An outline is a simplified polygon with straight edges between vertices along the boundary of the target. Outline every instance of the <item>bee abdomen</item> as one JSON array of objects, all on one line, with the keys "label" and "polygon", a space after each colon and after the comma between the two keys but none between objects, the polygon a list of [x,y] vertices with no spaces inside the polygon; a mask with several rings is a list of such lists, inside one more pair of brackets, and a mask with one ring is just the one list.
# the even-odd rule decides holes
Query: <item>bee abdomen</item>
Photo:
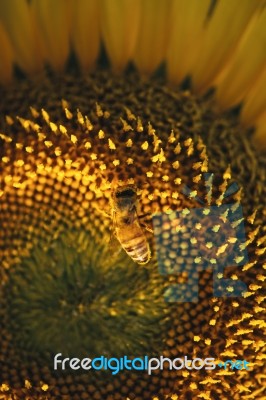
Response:
[{"label": "bee abdomen", "polygon": [[149,245],[144,235],[140,235],[133,238],[128,241],[128,242],[124,243],[124,249],[127,253],[133,260],[134,261],[140,264],[145,264],[150,260],[151,256]]}]

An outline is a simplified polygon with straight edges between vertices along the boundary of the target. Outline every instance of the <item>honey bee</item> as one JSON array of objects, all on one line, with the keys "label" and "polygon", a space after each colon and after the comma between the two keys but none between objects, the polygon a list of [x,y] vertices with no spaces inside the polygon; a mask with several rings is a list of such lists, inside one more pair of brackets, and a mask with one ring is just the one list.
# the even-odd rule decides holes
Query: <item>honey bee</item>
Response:
[{"label": "honey bee", "polygon": [[[132,186],[123,186],[112,191],[110,203],[111,207],[113,226],[113,230],[114,234],[121,246],[132,259],[134,261],[139,264],[145,264],[150,261],[151,257],[150,247],[145,235],[137,213],[137,195],[136,188]],[[147,230],[152,231],[149,228],[144,225]]]}]

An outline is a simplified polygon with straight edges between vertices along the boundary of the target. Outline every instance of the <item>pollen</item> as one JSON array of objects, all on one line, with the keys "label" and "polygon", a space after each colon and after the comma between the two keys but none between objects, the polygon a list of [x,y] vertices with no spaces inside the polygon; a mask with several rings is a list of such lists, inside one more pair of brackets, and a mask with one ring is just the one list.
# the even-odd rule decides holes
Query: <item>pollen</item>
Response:
[{"label": "pollen", "polygon": [[125,107],[125,109],[128,121],[129,120],[136,120],[136,116],[131,112],[129,108]]},{"label": "pollen", "polygon": [[60,148],[56,148],[54,151],[54,152],[56,156],[60,156],[62,154],[62,150]]},{"label": "pollen", "polygon": [[126,161],[127,164],[130,165],[134,163],[134,160],[132,158],[128,158]]},{"label": "pollen", "polygon": [[137,132],[143,132],[144,129],[140,118],[138,116],[137,121]]},{"label": "pollen", "polygon": [[141,147],[143,150],[147,150],[149,146],[148,142],[146,140],[141,146]]},{"label": "pollen", "polygon": [[91,131],[93,128],[93,126],[91,122],[88,118],[89,117],[85,116],[85,124],[88,131]]},{"label": "pollen", "polygon": [[47,384],[43,384],[41,387],[42,391],[46,392],[48,390],[49,386]]},{"label": "pollen", "polygon": [[159,153],[151,158],[152,162],[156,163],[157,162],[161,163],[167,159],[165,158],[163,149],[161,149],[160,153]]},{"label": "pollen", "polygon": [[8,143],[12,142],[12,138],[9,137],[5,135],[0,133],[0,139],[1,139]]},{"label": "pollen", "polygon": [[11,126],[12,124],[13,126],[14,121],[15,120],[8,115],[6,115],[5,118],[7,124]]},{"label": "pollen", "polygon": [[25,148],[26,152],[30,153],[30,154],[34,152],[34,151],[33,147],[29,146],[26,146]]},{"label": "pollen", "polygon": [[175,161],[172,165],[174,169],[178,169],[180,166],[180,165],[179,161]]},{"label": "pollen", "polygon": [[66,127],[60,124],[59,127],[59,129],[62,134],[67,136],[67,131]]},{"label": "pollen", "polygon": [[78,109],[77,111],[77,118],[78,122],[80,125],[84,125],[85,121],[84,122],[84,118],[82,114]]},{"label": "pollen", "polygon": [[41,111],[42,116],[46,123],[49,124],[50,120],[50,117],[47,111],[42,108]]},{"label": "pollen", "polygon": [[100,130],[98,134],[99,139],[104,139],[105,138],[105,134],[103,130]]},{"label": "pollen", "polygon": [[115,144],[109,137],[108,142],[109,147],[111,150],[115,150],[116,148]]},{"label": "pollen", "polygon": [[31,383],[27,380],[25,380],[25,386],[28,390],[29,389],[32,387]]},{"label": "pollen", "polygon": [[175,154],[180,154],[181,150],[181,146],[180,143],[178,143],[175,148],[174,150]]},{"label": "pollen", "polygon": [[120,118],[120,119],[122,123],[122,128],[124,132],[132,131],[133,129],[131,125],[125,120],[122,118]]},{"label": "pollen", "polygon": [[90,142],[88,141],[87,140],[84,144],[84,146],[87,150],[91,148],[92,146]]},{"label": "pollen", "polygon": [[3,383],[0,387],[0,390],[4,392],[10,391],[8,390],[10,389],[9,386],[7,384]]},{"label": "pollen", "polygon": [[168,139],[168,142],[172,144],[173,143],[176,141],[176,138],[174,134],[173,130],[172,130],[170,135]]},{"label": "pollen", "polygon": [[96,104],[96,113],[97,117],[102,117],[104,114],[101,106],[97,103]]},{"label": "pollen", "polygon": [[44,141],[45,146],[48,148],[52,147],[53,146],[53,142],[51,141]]},{"label": "pollen", "polygon": [[231,168],[229,165],[223,176],[224,179],[226,180],[231,179]]},{"label": "pollen", "polygon": [[58,128],[56,124],[52,122],[49,123],[50,128],[52,131],[52,132],[56,133],[58,130]]},{"label": "pollen", "polygon": [[173,200],[174,199],[178,199],[179,195],[179,193],[177,192],[173,192],[172,195]]},{"label": "pollen", "polygon": [[77,143],[78,139],[76,135],[72,134],[70,137],[72,143],[75,144]]}]

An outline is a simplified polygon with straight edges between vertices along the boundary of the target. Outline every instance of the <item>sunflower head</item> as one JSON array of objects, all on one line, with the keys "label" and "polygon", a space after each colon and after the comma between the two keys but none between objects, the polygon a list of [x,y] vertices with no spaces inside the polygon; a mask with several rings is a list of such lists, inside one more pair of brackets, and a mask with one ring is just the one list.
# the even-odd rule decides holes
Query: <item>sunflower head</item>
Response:
[{"label": "sunflower head", "polygon": [[[259,90],[265,79],[261,49],[253,50],[254,43],[262,44],[265,10],[260,4],[245,1],[240,13],[238,2],[195,2],[192,6],[180,1],[67,1],[33,0],[29,2],[14,0],[9,4],[1,2],[0,40],[3,50],[3,61],[0,66],[1,96],[0,170],[1,174],[0,198],[1,316],[0,399],[105,399],[109,400],[208,399],[226,399],[230,390],[235,399],[263,399],[265,343],[265,180],[265,156],[254,149],[253,144],[263,139],[263,91]],[[53,359],[58,352],[67,358],[101,357],[114,358],[128,357],[201,358],[213,358],[219,363],[229,358],[247,360],[250,371],[190,369],[162,369],[153,371],[125,370],[113,375],[108,371],[54,370]],[[123,227],[122,234],[117,234],[117,227],[132,210],[116,198],[126,187],[129,191],[130,205],[134,204],[134,221],[141,243],[127,251],[131,230]],[[151,248],[151,259],[144,266],[133,261],[143,243]],[[208,213],[215,208],[221,213],[210,220]],[[228,33],[228,23],[235,14],[233,28]],[[199,220],[187,217],[198,209]],[[233,181],[237,181],[240,189],[231,191]],[[234,291],[242,281],[246,290]],[[237,234],[239,225],[242,229],[241,244]],[[243,61],[252,49],[250,63]],[[231,211],[233,216],[229,225],[225,223]],[[121,219],[113,217],[122,211]]]}]

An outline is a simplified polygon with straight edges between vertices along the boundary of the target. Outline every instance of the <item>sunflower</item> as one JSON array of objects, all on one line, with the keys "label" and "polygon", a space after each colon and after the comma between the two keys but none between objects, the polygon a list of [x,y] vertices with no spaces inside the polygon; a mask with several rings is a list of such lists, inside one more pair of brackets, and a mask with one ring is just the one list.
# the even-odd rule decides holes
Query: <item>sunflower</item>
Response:
[{"label": "sunflower", "polygon": [[[266,13],[263,1],[240,1],[126,0],[18,0],[0,1],[1,82],[0,117],[0,208],[1,304],[0,399],[59,400],[78,399],[136,400],[181,399],[265,399],[265,252],[266,248],[265,169],[265,31]],[[88,371],[54,368],[54,358],[59,352],[63,358],[131,357],[212,358],[221,363],[229,359],[249,362],[249,370],[221,368],[210,370],[192,368],[155,370],[149,375],[147,371],[121,369],[116,375],[106,370]],[[110,200],[118,188],[129,187],[137,196],[135,220],[144,242],[151,247],[151,259],[146,265],[138,265],[122,247],[125,237],[115,237],[114,209]],[[179,236],[180,221],[203,202],[209,210],[231,206],[238,219],[223,227],[224,215],[210,220],[205,212],[197,223],[193,218],[186,226],[185,234]],[[195,240],[208,263],[198,272],[193,254]],[[244,227],[241,248],[245,255],[236,254],[237,226]],[[225,263],[227,253],[233,254],[223,272],[208,267],[210,263]],[[233,288],[245,282],[246,290],[236,293]],[[218,242],[214,244],[215,231],[220,231]],[[235,191],[234,180],[240,189]]]}]

